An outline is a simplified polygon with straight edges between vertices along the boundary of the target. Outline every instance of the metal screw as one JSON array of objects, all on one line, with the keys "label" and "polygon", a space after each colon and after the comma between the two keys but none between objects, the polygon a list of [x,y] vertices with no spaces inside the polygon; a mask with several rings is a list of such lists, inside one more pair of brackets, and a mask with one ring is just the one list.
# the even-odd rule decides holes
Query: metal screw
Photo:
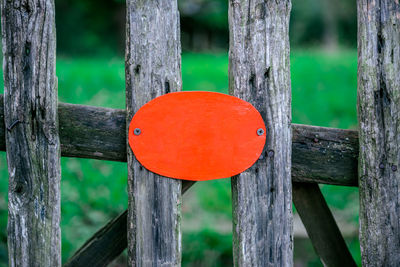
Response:
[{"label": "metal screw", "polygon": [[137,136],[141,134],[141,129],[139,128],[135,128],[134,130],[134,134]]},{"label": "metal screw", "polygon": [[261,128],[260,127],[257,131],[257,135],[260,136],[262,136],[264,134],[264,130]]},{"label": "metal screw", "polygon": [[379,167],[380,169],[384,169],[385,167],[384,163],[380,163]]}]

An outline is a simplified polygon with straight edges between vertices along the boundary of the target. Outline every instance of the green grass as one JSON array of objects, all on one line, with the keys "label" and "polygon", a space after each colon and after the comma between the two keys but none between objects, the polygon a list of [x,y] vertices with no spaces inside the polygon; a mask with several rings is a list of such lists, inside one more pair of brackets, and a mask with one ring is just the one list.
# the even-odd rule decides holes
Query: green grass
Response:
[{"label": "green grass", "polygon": [[[341,128],[356,128],[357,123],[356,114],[356,51],[342,51],[331,54],[320,51],[293,51],[291,56],[292,100],[293,122]],[[126,179],[127,175],[126,164],[120,163],[68,158],[62,158],[62,241],[64,262],[89,237],[110,219],[127,208]],[[199,183],[185,195],[182,208],[183,214],[182,226],[183,232],[183,266],[195,266],[202,262],[208,266],[209,260],[216,266],[224,266],[228,264],[231,251],[231,200],[229,179]],[[124,77],[124,62],[121,58],[105,59],[72,59],[59,57],[57,61],[57,74],[59,81],[59,100],[63,102],[118,108],[125,108]],[[182,60],[183,90],[197,90],[228,92],[228,61],[227,54],[183,54]],[[358,196],[357,189],[332,186],[322,186],[322,190],[334,212],[336,218],[357,226],[358,214]],[[0,158],[0,265],[7,259],[4,244],[7,220],[7,171],[5,153],[1,153]],[[353,239],[349,244],[355,257],[359,262],[359,252],[358,243]]]},{"label": "green grass", "polygon": [[[114,108],[125,108],[125,80],[124,62],[121,58],[103,59],[90,59],[80,58],[78,59],[62,58],[57,59],[57,73],[59,84],[59,101],[68,103],[81,104]],[[217,55],[191,54],[186,54],[182,56],[182,68],[183,90],[194,91],[214,91],[228,93],[228,64],[227,55],[223,54]]]},{"label": "green grass", "polygon": [[124,64],[123,60],[119,58],[107,59],[90,59],[80,58],[78,59],[62,58],[57,59],[57,73],[59,85],[59,101],[64,102],[78,104],[82,104],[115,108],[125,108],[124,92],[125,84],[125,77]]},{"label": "green grass", "polygon": [[357,121],[356,106],[357,100],[356,96],[357,80],[357,58],[356,51],[349,50],[332,53],[328,53],[320,51],[296,51],[292,53],[291,60],[292,94],[292,114],[294,123],[298,123],[347,129],[349,128],[353,129],[357,127]]}]

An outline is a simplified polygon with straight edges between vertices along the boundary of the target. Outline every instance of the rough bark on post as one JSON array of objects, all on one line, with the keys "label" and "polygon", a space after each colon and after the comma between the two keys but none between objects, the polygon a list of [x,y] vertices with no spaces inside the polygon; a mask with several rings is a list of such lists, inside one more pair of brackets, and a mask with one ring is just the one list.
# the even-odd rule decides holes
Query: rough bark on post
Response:
[{"label": "rough bark on post", "polygon": [[57,109],[57,80],[55,74],[55,63],[56,41],[54,5],[54,0],[11,1],[1,0],[4,68],[4,118],[7,129],[6,134],[6,141],[9,178],[8,246],[9,266],[61,266],[60,217],[60,146],[58,132]]},{"label": "rough bark on post", "polygon": [[400,266],[400,130],[400,8],[399,1],[385,0],[358,0],[358,106],[360,154],[359,159],[360,215],[360,240],[363,266]]},{"label": "rough bark on post", "polygon": [[291,4],[290,0],[280,1],[270,1],[258,0],[254,1],[236,0],[231,0],[229,6],[230,42],[230,51],[229,55],[230,71],[229,85],[230,93],[253,104],[260,112],[265,120],[267,131],[267,137],[266,146],[262,158],[248,170],[232,179],[234,254],[234,262],[236,266],[291,266],[293,262],[292,255],[292,206],[291,173],[291,92],[289,62],[289,40],[288,35]]},{"label": "rough bark on post", "polygon": [[[127,0],[126,84],[127,122],[127,131],[131,119],[138,109],[153,98],[174,91],[181,90],[181,58],[179,16],[177,1],[164,0],[160,1]],[[144,169],[135,158],[129,145],[127,149],[129,202],[128,215],[128,260],[130,266],[180,266],[181,255],[180,211],[181,199],[181,181],[161,177]]]}]

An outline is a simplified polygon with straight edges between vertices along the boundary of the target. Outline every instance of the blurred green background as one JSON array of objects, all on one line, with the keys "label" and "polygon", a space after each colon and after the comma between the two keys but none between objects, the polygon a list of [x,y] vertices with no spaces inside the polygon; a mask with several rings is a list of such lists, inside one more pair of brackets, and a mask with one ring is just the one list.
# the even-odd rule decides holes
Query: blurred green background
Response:
[{"label": "blurred green background", "polygon": [[[290,28],[291,48],[292,107],[293,123],[299,123],[349,129],[357,129],[356,106],[357,68],[356,35],[356,0],[309,0],[297,1],[293,0]],[[57,75],[59,79],[59,101],[64,102],[118,108],[125,108],[124,77],[124,36],[125,6],[123,0],[56,0],[57,42],[58,47],[57,64]],[[70,158],[62,158],[62,237],[63,261],[67,260],[86,240],[108,221],[127,208],[127,175],[126,164],[93,160]],[[228,31],[227,14],[228,0],[179,0],[182,31],[182,70],[184,90],[206,90],[228,93]],[[183,266],[232,266],[232,216],[230,179],[214,181],[198,183],[185,194],[182,209]],[[321,188],[336,218],[355,259],[360,265],[360,253],[358,239],[358,189],[323,185]],[[0,152],[0,266],[7,266],[6,226],[7,222],[7,193],[8,179],[5,152]],[[295,236],[294,257],[295,266],[322,266],[313,249],[299,218],[295,212]],[[126,266],[125,252],[111,265]]]}]

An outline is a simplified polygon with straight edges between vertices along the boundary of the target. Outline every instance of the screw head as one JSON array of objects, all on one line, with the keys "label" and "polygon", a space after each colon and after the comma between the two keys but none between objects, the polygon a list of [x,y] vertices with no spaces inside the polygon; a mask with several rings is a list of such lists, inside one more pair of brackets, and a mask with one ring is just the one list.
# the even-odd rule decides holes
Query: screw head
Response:
[{"label": "screw head", "polygon": [[260,136],[262,136],[264,134],[264,130],[261,128],[260,127],[257,131],[257,135]]},{"label": "screw head", "polygon": [[139,128],[135,128],[134,130],[134,134],[137,136],[141,134],[141,129]]}]

